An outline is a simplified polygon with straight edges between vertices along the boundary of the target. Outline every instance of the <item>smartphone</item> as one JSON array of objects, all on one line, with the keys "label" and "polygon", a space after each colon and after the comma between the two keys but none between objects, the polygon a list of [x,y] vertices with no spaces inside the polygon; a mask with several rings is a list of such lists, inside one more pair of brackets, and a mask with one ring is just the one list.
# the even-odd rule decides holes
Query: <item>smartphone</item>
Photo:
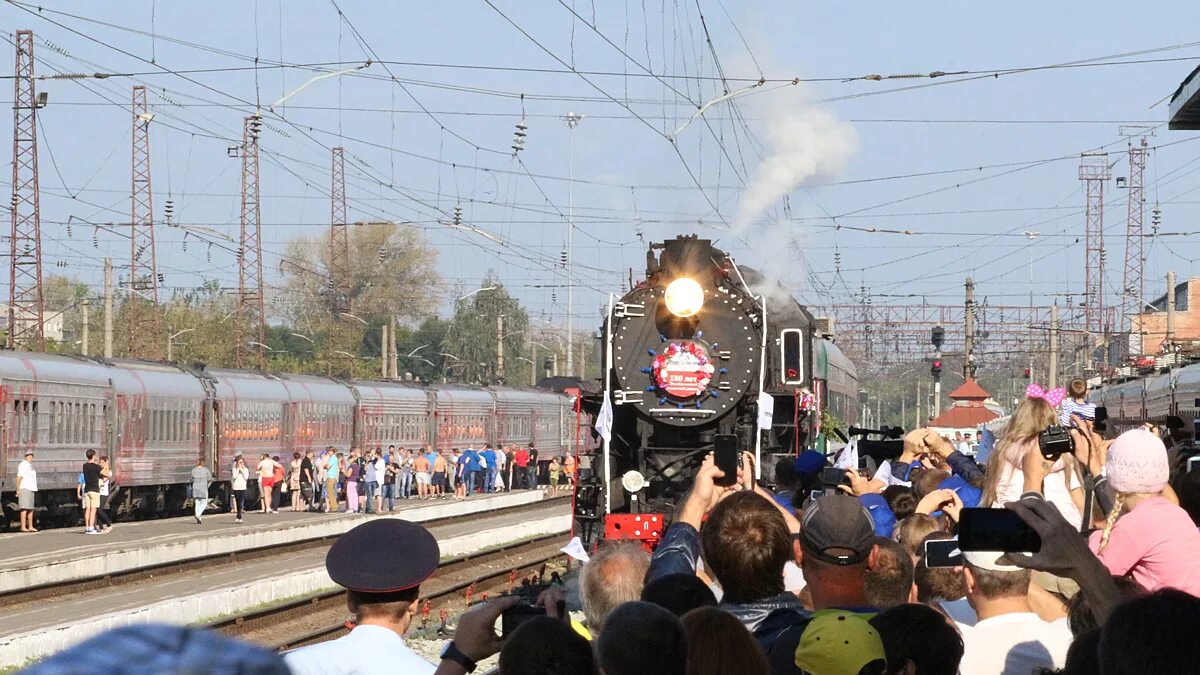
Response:
[{"label": "smartphone", "polygon": [[809,494],[809,504],[825,496],[827,491],[824,489],[812,489]]},{"label": "smartphone", "polygon": [[1097,406],[1095,410],[1093,428],[1097,433],[1102,433],[1107,431],[1107,424],[1108,416],[1106,406]]},{"label": "smartphone", "polygon": [[714,457],[716,466],[723,472],[724,476],[713,481],[716,485],[727,487],[734,485],[737,481],[737,474],[740,462],[738,443],[738,437],[733,434],[716,434],[714,441]]},{"label": "smartphone", "polygon": [[927,568],[938,568],[957,567],[963,565],[963,556],[958,539],[943,539],[941,540],[928,540],[924,542],[924,560]]},{"label": "smartphone", "polygon": [[1040,551],[1041,541],[1039,535],[1022,520],[1016,512],[1002,508],[965,508],[961,510],[959,528],[959,543],[961,551],[1028,552],[1036,552]]},{"label": "smartphone", "polygon": [[523,604],[519,604],[506,610],[502,613],[501,620],[501,636],[506,638],[510,635],[525,622],[537,616],[545,616],[547,611],[543,608]]},{"label": "smartphone", "polygon": [[851,484],[846,474],[846,470],[834,467],[824,467],[822,475],[822,483],[827,486],[847,485]]}]

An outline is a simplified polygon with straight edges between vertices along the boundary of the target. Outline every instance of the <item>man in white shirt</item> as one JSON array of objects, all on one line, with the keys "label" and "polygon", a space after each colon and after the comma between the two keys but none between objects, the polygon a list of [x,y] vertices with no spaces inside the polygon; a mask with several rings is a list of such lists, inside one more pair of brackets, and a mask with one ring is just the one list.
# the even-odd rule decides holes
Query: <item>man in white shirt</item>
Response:
[{"label": "man in white shirt", "polygon": [[[436,538],[420,525],[397,519],[377,519],[357,526],[336,540],[326,558],[327,573],[334,582],[346,588],[349,611],[355,616],[355,627],[347,636],[287,653],[284,659],[294,675],[380,675],[398,673],[425,675],[434,674],[435,666],[408,648],[403,638],[418,609],[420,586],[437,568],[440,554]],[[442,658],[454,658],[460,654],[452,650]],[[468,670],[475,664],[467,658]]]},{"label": "man in white shirt", "polygon": [[19,464],[16,479],[16,489],[18,496],[18,502],[21,532],[35,532],[39,531],[34,527],[34,514],[36,495],[38,488],[36,471],[32,464],[34,453],[30,450],[26,450],[23,461]]},{"label": "man in white shirt", "polygon": [[963,630],[964,655],[959,668],[962,675],[1024,675],[1042,668],[1058,669],[1064,666],[1072,635],[1066,619],[1049,622],[1044,621],[1031,609],[1028,598],[1031,571],[1014,566],[1002,552],[965,552],[963,572],[966,584],[968,600],[979,618],[974,626]]},{"label": "man in white shirt", "polygon": [[968,432],[956,441],[955,449],[961,453],[969,457],[973,455],[973,452],[971,448],[971,434]]}]

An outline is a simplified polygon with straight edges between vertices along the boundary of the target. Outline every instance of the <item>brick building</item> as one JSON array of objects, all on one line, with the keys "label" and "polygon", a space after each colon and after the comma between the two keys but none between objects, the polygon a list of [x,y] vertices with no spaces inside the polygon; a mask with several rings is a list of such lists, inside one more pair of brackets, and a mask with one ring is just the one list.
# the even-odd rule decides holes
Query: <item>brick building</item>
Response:
[{"label": "brick building", "polygon": [[[1174,341],[1180,343],[1200,342],[1200,277],[1193,277],[1175,285]],[[1154,309],[1133,317],[1133,333],[1142,336],[1142,353],[1148,355],[1159,354],[1166,336],[1167,316],[1167,295],[1163,294],[1149,304]]]}]

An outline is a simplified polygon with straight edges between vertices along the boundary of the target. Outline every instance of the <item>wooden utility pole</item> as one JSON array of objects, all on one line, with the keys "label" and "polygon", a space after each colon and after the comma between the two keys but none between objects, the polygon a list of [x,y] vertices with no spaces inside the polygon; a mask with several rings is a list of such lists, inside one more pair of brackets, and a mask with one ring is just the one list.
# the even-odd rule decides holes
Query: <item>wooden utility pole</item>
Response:
[{"label": "wooden utility pole", "polygon": [[381,329],[381,375],[383,379],[387,379],[389,375],[390,356],[389,353],[389,326],[385,323]]},{"label": "wooden utility pole", "polygon": [[103,354],[105,358],[112,358],[113,354],[113,273],[112,262],[110,258],[105,258],[104,263],[104,333]]},{"label": "wooden utility pole", "polygon": [[389,318],[389,339],[388,339],[390,354],[390,379],[399,379],[398,364],[398,358],[396,328],[394,319]]}]

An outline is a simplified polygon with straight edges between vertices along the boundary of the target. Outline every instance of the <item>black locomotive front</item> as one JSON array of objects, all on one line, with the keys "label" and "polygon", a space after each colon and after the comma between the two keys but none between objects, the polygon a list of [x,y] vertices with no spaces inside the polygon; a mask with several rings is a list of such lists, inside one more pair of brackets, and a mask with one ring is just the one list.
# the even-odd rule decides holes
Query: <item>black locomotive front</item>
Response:
[{"label": "black locomotive front", "polygon": [[[760,401],[786,426],[795,419],[792,410],[780,410],[770,390],[783,379],[801,385],[804,340],[785,346],[772,336],[784,326],[797,335],[811,330],[806,318],[802,331],[796,328],[796,312],[784,313],[785,324],[772,320],[764,306],[762,280],[750,270],[739,269],[732,259],[703,238],[681,237],[649,247],[645,280],[614,303],[605,331],[605,356],[608,369],[607,396],[612,415],[611,439],[606,452],[599,448],[593,462],[592,480],[581,485],[577,498],[577,514],[586,540],[613,534],[613,521],[620,525],[625,514],[670,514],[677,500],[685,493],[704,455],[712,449],[716,434],[736,434],[743,449],[766,451],[777,442],[779,425],[767,422],[760,437],[758,416]],[[779,368],[789,355],[796,361],[789,368]],[[603,408],[603,398],[591,402],[596,410]]]}]

